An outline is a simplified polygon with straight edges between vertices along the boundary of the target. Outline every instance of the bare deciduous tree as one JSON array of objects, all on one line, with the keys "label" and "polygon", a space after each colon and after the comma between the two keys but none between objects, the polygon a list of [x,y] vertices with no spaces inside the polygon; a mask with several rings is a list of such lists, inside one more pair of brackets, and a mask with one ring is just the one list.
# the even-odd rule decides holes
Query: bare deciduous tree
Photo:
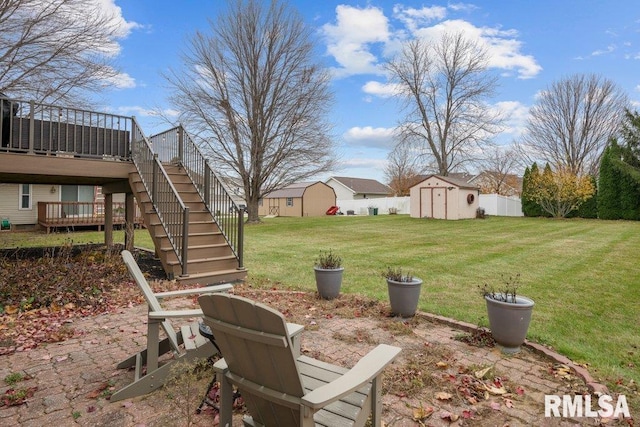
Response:
[{"label": "bare deciduous tree", "polygon": [[249,215],[249,222],[258,222],[258,203],[262,196],[294,182],[307,179],[333,167],[333,142],[329,136],[330,126],[326,119],[332,97],[327,70],[314,61],[314,46],[309,30],[295,11],[276,1],[265,4],[257,0],[235,0],[210,28],[211,34],[196,33],[190,43],[190,50],[183,55],[185,63],[184,70],[172,71],[167,78],[173,88],[172,101],[182,113],[180,120],[189,127],[219,172],[241,179]]},{"label": "bare deciduous tree", "polygon": [[493,146],[484,151],[485,158],[478,163],[483,170],[482,177],[478,183],[482,193],[489,194],[495,193],[506,196],[519,195],[520,191],[520,185],[519,180],[515,174],[519,165],[519,157],[515,150],[509,147],[497,146]]},{"label": "bare deciduous tree", "polygon": [[77,105],[83,105],[89,93],[97,92],[113,84],[119,74],[112,61],[118,47],[115,40],[123,35],[122,21],[110,15],[94,0],[2,0],[0,4],[0,91],[14,97],[21,97],[49,103],[73,102]]},{"label": "bare deciduous tree", "polygon": [[627,96],[610,80],[594,74],[576,74],[552,83],[547,89],[541,92],[535,105],[531,108],[525,133],[519,144],[519,150],[529,165],[535,161],[542,163],[547,162],[558,168],[567,168],[571,172],[581,176],[585,174],[596,175],[599,165],[600,159],[608,141],[619,131],[624,112],[628,104]]},{"label": "bare deciduous tree", "polygon": [[387,157],[387,164],[384,171],[385,177],[389,186],[393,189],[396,196],[408,196],[410,188],[416,183],[416,178],[424,171],[420,166],[417,154],[408,144],[397,144]]},{"label": "bare deciduous tree", "polygon": [[407,115],[401,124],[402,142],[422,145],[424,153],[437,163],[438,173],[445,176],[451,171],[464,168],[464,163],[474,160],[482,147],[499,130],[500,118],[484,101],[494,93],[497,79],[487,72],[488,53],[478,43],[465,38],[462,33],[454,34],[445,34],[438,40],[416,39],[408,42],[399,56],[386,64],[391,82],[397,86],[397,95],[404,103]]}]

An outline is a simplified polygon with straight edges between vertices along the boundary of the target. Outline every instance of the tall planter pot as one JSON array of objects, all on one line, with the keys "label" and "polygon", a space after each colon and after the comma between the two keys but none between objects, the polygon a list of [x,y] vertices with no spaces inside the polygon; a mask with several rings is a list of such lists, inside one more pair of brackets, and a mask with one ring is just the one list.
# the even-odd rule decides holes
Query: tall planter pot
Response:
[{"label": "tall planter pot", "polygon": [[402,317],[411,317],[415,315],[420,295],[422,280],[418,278],[414,278],[409,282],[404,282],[387,279],[388,291],[389,299],[392,313]]},{"label": "tall planter pot", "polygon": [[321,298],[330,300],[336,298],[340,292],[344,268],[342,267],[334,269],[325,269],[314,267],[317,290]]},{"label": "tall planter pot", "polygon": [[516,296],[516,301],[515,303],[496,300],[488,296],[485,296],[490,327],[493,338],[500,346],[503,352],[508,353],[517,353],[525,340],[530,322],[534,303],[534,301],[526,297],[520,296]]}]

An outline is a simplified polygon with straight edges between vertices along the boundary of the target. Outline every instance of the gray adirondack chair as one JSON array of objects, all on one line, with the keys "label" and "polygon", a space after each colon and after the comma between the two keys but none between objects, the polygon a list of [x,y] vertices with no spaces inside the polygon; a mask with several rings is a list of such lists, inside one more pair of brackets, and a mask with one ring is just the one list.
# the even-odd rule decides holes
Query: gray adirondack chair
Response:
[{"label": "gray adirondack chair", "polygon": [[[116,401],[129,398],[148,393],[162,386],[170,372],[172,364],[178,360],[192,360],[198,358],[206,358],[212,355],[217,351],[211,342],[199,333],[199,322],[196,320],[181,326],[177,333],[169,320],[178,319],[200,318],[203,314],[200,309],[176,310],[164,310],[159,302],[164,298],[229,291],[233,285],[227,284],[168,292],[154,293],[149,285],[131,253],[125,249],[121,254],[130,274],[135,280],[142,291],[148,304],[147,335],[147,348],[133,355],[116,366],[121,369],[135,367],[134,381],[116,392],[111,396],[110,401]],[[173,352],[173,358],[163,364],[159,364],[159,357],[169,352]],[[159,341],[159,330],[161,326],[166,337]],[[146,363],[146,373],[142,370]]]},{"label": "gray adirondack chair", "polygon": [[226,294],[200,295],[198,301],[204,313],[204,321],[212,330],[224,357],[214,364],[220,383],[220,426],[232,426],[232,386],[236,386],[240,391],[250,415],[243,419],[245,426],[331,426],[363,426],[371,413],[374,426],[381,426],[381,405],[380,376],[383,369],[394,360],[402,349],[382,344],[366,355],[350,370],[304,356],[297,355],[292,346],[283,314],[269,307],[242,297]]}]

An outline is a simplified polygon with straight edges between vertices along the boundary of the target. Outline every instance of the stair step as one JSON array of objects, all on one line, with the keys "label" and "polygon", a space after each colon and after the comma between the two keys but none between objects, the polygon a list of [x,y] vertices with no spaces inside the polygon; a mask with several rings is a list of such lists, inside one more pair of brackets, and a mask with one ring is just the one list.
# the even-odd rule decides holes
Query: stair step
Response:
[{"label": "stair step", "polygon": [[233,282],[244,281],[247,274],[247,269],[228,269],[226,270],[220,270],[215,272],[205,273],[190,274],[187,276],[176,277],[177,281],[183,284],[188,284],[192,285],[197,284],[204,285],[210,285]]}]

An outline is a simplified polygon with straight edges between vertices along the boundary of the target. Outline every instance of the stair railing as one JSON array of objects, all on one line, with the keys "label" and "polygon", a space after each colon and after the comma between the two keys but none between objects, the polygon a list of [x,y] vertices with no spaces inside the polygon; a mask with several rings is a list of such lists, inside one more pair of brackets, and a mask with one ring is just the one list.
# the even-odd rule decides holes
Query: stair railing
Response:
[{"label": "stair railing", "polygon": [[201,151],[181,125],[149,138],[154,150],[158,154],[160,161],[179,164],[184,168],[191,179],[218,227],[238,260],[239,269],[243,269],[243,259],[244,221],[245,209],[234,201],[223,183],[211,167],[209,162],[204,156]]},{"label": "stair railing", "polygon": [[158,216],[181,266],[182,276],[188,276],[188,246],[189,208],[182,200],[163,167],[158,153],[153,152],[151,142],[144,136],[134,117],[133,124],[132,152],[131,156]]}]

